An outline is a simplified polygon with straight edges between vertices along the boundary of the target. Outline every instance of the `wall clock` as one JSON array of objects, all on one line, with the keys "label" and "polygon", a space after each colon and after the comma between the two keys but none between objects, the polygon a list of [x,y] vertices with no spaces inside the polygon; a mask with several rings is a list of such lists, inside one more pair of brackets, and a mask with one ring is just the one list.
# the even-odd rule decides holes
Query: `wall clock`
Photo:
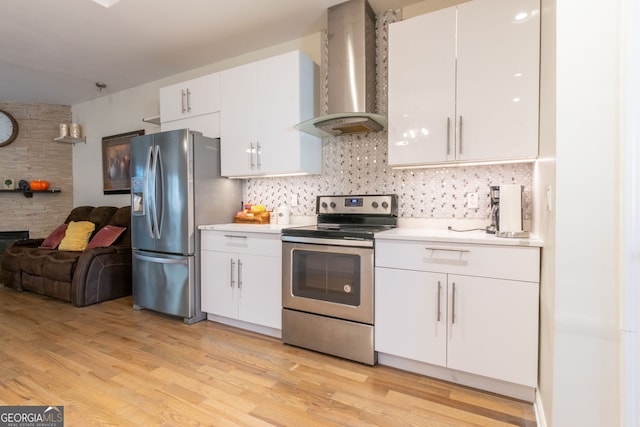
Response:
[{"label": "wall clock", "polygon": [[13,142],[16,138],[18,134],[18,124],[14,117],[9,113],[0,109],[0,147],[6,146]]}]

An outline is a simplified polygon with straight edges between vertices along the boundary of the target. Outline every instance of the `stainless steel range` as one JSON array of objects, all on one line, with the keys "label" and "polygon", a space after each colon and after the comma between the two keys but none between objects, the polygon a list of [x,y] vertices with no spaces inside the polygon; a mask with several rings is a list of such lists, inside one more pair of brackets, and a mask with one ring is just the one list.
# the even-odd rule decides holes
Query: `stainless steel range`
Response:
[{"label": "stainless steel range", "polygon": [[397,226],[397,195],[346,195],[342,196],[318,196],[316,204],[317,225],[284,229],[282,234],[283,248],[283,306],[282,339],[286,343],[373,365],[377,362],[374,346],[374,233]]}]

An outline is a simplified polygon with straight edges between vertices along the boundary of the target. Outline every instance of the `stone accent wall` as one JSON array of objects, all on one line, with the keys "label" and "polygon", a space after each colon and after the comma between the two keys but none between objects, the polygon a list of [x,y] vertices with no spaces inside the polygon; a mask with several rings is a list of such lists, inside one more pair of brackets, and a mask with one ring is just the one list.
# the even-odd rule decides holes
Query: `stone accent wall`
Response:
[{"label": "stone accent wall", "polygon": [[61,193],[48,193],[34,194],[32,198],[27,198],[21,193],[0,192],[0,231],[28,230],[32,238],[45,237],[59,224],[63,222],[73,206],[72,149],[72,145],[53,141],[59,134],[59,124],[71,122],[71,106],[43,104],[27,104],[0,102],[0,108],[12,114],[18,122],[19,134],[16,140],[8,146],[0,147],[0,183],[4,182],[5,178],[12,178],[16,183],[22,179],[27,181],[38,179],[49,181],[51,188],[61,189]]}]

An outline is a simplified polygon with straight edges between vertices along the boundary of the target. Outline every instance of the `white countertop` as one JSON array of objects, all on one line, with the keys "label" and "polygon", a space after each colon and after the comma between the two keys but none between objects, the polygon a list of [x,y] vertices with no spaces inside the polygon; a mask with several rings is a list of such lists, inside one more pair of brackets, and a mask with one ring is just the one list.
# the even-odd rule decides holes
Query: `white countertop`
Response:
[{"label": "white countertop", "polygon": [[198,226],[198,229],[203,230],[212,230],[219,231],[240,232],[267,233],[280,234],[283,228],[289,228],[294,227],[297,225],[269,224],[257,224],[235,223],[224,223],[226,224],[202,225]]},{"label": "white countertop", "polygon": [[375,234],[375,238],[379,240],[389,239],[390,240],[424,240],[442,242],[477,244],[485,244],[509,246],[526,246],[543,247],[543,242],[540,238],[533,234],[528,238],[503,238],[487,233],[483,230],[461,232],[444,229],[399,227],[391,230],[380,232]]},{"label": "white countertop", "polygon": [[[459,232],[438,228],[408,227],[399,227],[394,229],[374,234],[376,239],[401,240],[423,240],[454,243],[483,244],[510,246],[526,246],[543,247],[543,241],[537,236],[532,234],[529,238],[503,238],[487,233],[483,230],[463,232]],[[197,228],[201,230],[211,230],[218,231],[263,233],[280,234],[282,229],[305,225],[307,224],[255,224],[233,223],[226,223],[224,224],[201,225]]]}]

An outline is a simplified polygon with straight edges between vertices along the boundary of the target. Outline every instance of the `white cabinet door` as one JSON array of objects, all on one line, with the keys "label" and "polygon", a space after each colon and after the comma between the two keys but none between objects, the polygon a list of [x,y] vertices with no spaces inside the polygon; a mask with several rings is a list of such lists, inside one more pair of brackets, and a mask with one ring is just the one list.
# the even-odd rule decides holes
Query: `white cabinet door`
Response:
[{"label": "white cabinet door", "polygon": [[279,174],[320,173],[321,157],[321,139],[298,131],[294,126],[302,121],[312,118],[314,109],[314,67],[312,61],[298,51],[287,53],[221,72],[222,109],[221,113],[222,175],[232,177],[261,176]]},{"label": "white cabinet door", "polygon": [[454,129],[455,113],[455,50],[456,8],[448,8],[389,25],[389,60],[388,83],[389,87],[388,108],[389,119],[388,127],[389,165],[412,165],[453,160],[455,147]]},{"label": "white cabinet door", "polygon": [[539,47],[540,39],[539,0],[475,0],[458,6],[457,71],[457,99],[456,106],[459,160],[468,160],[524,158],[535,158],[538,152],[539,66]]},{"label": "white cabinet door", "polygon": [[293,126],[300,122],[300,77],[299,57],[296,51],[286,55],[281,55],[261,61],[256,64],[259,76],[257,88],[259,104],[258,115],[258,142],[260,146],[260,152],[258,158],[261,164],[257,167],[261,173],[277,173],[296,172],[300,167],[300,141],[303,135]]},{"label": "white cabinet door", "polygon": [[222,100],[221,113],[221,153],[222,157],[221,172],[223,176],[247,176],[256,174],[257,161],[256,144],[258,140],[258,130],[257,126],[258,108],[256,72],[255,62],[221,72],[221,96]]},{"label": "white cabinet door", "polygon": [[239,285],[238,319],[244,321],[281,330],[281,263],[281,257],[260,256],[243,254],[238,257],[239,266],[238,287]]},{"label": "white cabinet door", "polygon": [[161,122],[167,122],[220,111],[220,77],[219,73],[214,73],[199,78],[165,87],[160,89],[160,110]]},{"label": "white cabinet door", "polygon": [[447,366],[450,368],[524,385],[535,387],[537,382],[538,331],[538,283],[520,282],[488,278],[448,275],[449,298],[449,319],[447,359]]},{"label": "white cabinet door", "polygon": [[446,330],[447,325],[446,306],[447,294],[446,275],[416,271],[382,268],[376,268],[375,299],[375,350],[435,365],[446,366]]},{"label": "white cabinet door", "polygon": [[238,291],[237,286],[237,254],[204,250],[201,253],[201,307],[203,312],[209,313],[231,318],[237,318],[238,309],[237,304],[236,295]]}]

